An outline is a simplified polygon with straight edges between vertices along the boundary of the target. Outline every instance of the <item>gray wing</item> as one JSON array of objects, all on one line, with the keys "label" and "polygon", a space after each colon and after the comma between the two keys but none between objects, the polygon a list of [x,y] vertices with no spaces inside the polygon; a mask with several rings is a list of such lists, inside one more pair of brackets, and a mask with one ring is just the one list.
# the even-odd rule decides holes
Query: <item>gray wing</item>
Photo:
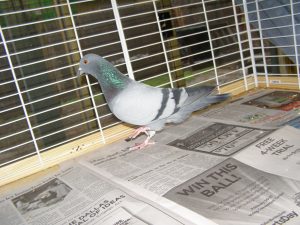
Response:
[{"label": "gray wing", "polygon": [[171,89],[172,94],[175,99],[175,107],[173,113],[168,116],[163,118],[159,117],[154,121],[147,126],[155,128],[155,130],[161,130],[164,126],[165,123],[180,123],[187,119],[191,114],[193,112],[204,108],[212,104],[220,102],[225,100],[231,95],[227,94],[215,95],[210,95],[215,88],[210,86],[201,86],[203,87],[198,87],[178,89]]},{"label": "gray wing", "polygon": [[[149,124],[147,126],[156,131],[163,129],[165,123],[180,123],[187,119],[191,114],[191,113],[207,106],[213,103],[222,100],[212,96],[208,97],[212,92],[215,88],[211,86],[198,86],[198,87],[171,89],[162,89],[163,95],[164,97],[161,106],[157,112],[157,114],[153,121]],[[173,111],[170,114],[170,110],[167,108],[171,106]],[[168,103],[173,101],[173,105]],[[167,110],[168,114],[164,113]]]},{"label": "gray wing", "polygon": [[138,83],[132,83],[123,90],[109,102],[109,106],[114,115],[121,120],[128,123],[136,125],[148,125],[154,121],[163,119],[168,117],[176,112],[180,106],[184,103],[188,96],[184,88],[175,89],[165,88],[157,88],[145,85]]}]

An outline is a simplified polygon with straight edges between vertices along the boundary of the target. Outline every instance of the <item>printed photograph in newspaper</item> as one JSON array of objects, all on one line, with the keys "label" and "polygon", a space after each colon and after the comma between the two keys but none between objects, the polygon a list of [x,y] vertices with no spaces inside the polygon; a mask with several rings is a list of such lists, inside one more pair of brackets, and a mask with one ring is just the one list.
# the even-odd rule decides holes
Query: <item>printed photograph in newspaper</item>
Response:
[{"label": "printed photograph in newspaper", "polygon": [[243,104],[248,105],[250,105],[262,108],[273,109],[288,111],[298,108],[300,108],[300,93],[298,92],[284,91],[275,91],[273,92],[272,92],[262,96],[243,103]]}]

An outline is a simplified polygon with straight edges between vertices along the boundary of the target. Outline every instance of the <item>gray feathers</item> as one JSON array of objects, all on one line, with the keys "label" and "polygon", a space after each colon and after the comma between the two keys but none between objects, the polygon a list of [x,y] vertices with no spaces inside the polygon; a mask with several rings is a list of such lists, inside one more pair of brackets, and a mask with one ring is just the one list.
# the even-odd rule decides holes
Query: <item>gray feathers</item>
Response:
[{"label": "gray feathers", "polygon": [[126,76],[122,75],[114,66],[101,57],[94,54],[88,54],[81,59],[79,67],[80,74],[89,74],[93,76],[99,81],[100,85],[110,109],[117,118],[125,122],[130,124],[149,127],[152,130],[157,131],[163,129],[165,123],[180,123],[189,117],[192,112],[206,107],[211,104],[219,102],[228,98],[229,94],[218,95],[214,96],[209,94],[214,90],[214,87],[203,87],[181,88],[158,88],[149,86],[132,80]]}]

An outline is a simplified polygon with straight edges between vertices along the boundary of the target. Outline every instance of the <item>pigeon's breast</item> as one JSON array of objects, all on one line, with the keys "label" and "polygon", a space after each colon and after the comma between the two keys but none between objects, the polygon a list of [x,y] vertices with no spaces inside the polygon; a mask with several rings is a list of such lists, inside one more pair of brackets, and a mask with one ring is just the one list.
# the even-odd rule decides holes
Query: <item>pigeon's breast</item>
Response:
[{"label": "pigeon's breast", "polygon": [[162,89],[155,88],[142,86],[133,86],[135,87],[128,88],[119,93],[110,103],[109,106],[114,115],[119,119],[127,123],[141,126],[149,124],[155,120],[163,118],[171,115],[174,110],[176,106],[174,100],[169,98],[167,93],[163,93]]}]

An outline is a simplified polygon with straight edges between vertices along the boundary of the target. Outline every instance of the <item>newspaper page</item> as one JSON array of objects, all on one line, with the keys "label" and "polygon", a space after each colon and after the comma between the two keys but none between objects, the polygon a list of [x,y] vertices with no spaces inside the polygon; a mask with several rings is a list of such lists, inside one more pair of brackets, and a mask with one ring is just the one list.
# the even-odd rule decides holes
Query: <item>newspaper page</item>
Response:
[{"label": "newspaper page", "polygon": [[207,153],[214,155],[224,156],[228,156],[232,155],[250,144],[258,140],[266,135],[272,131],[270,130],[254,127],[241,126],[241,125],[216,122],[214,123],[209,123],[205,126],[176,139],[168,143],[168,145],[176,147],[185,150]]},{"label": "newspaper page", "polygon": [[295,127],[300,127],[300,118],[299,114],[300,110],[300,93],[295,91],[270,90],[266,91],[259,92],[253,95],[247,96],[237,100],[220,108],[213,109],[201,115],[207,118],[237,122],[242,123],[249,125],[261,126],[268,127],[273,127],[273,128],[288,124]]},{"label": "newspaper page", "polygon": [[294,225],[299,224],[300,218],[300,182],[290,179],[266,173],[244,164],[232,158],[228,159],[210,169],[175,187],[164,195],[164,197],[173,201],[207,217],[219,224],[226,225],[281,225],[279,224]]},{"label": "newspaper page", "polygon": [[73,163],[69,163],[60,168],[60,170],[40,179],[32,181],[22,188],[17,187],[13,190],[7,193],[1,193],[0,202],[0,217],[1,225],[20,225],[24,224],[39,225],[59,224],[70,225],[88,224],[99,225],[147,225],[151,224],[172,225],[193,224],[175,215],[169,214],[164,210],[148,202],[140,196],[132,192],[120,187],[101,177],[97,174],[80,165]]},{"label": "newspaper page", "polygon": [[[126,143],[121,142],[115,144],[107,151],[101,151],[90,154],[82,159],[81,163],[110,178],[119,182],[119,184],[143,191],[145,195],[153,193],[187,208],[219,224],[226,225],[244,225],[257,224],[264,225],[285,223],[293,225],[299,224],[300,206],[300,182],[289,178],[270,174],[256,169],[232,158],[206,151],[192,150],[184,148],[175,148],[174,146],[158,144],[142,150],[130,151],[125,147]],[[203,129],[212,126],[207,123]],[[200,134],[197,139],[202,139]],[[185,140],[187,138],[176,138]],[[192,131],[192,135],[196,132]]]},{"label": "newspaper page", "polygon": [[222,156],[226,157],[229,156],[251,144],[273,131],[275,129],[266,128],[255,126],[246,126],[240,123],[217,122],[197,116],[193,116],[185,122],[179,125],[167,127],[162,134],[158,133],[155,137],[154,141],[181,149],[190,151],[208,153],[211,155]]},{"label": "newspaper page", "polygon": [[[254,143],[270,133],[270,131],[258,128],[209,121],[193,118],[187,122],[181,125],[168,128],[158,137],[159,143],[144,149],[131,151],[126,147],[133,144],[121,141],[109,146],[101,151],[92,153],[80,159],[82,164],[106,176],[122,185],[141,191],[146,195],[152,193],[191,210],[220,224],[231,224],[235,225],[250,224],[268,224],[267,221],[278,220],[288,215],[290,211],[296,213],[289,216],[297,217],[300,212],[297,205],[292,199],[296,198],[300,185],[298,181],[267,174],[228,157],[252,143]],[[205,184],[208,190],[201,194],[204,189]],[[177,195],[178,190],[183,190],[181,194]],[[204,177],[210,177],[211,180],[205,180]],[[282,193],[282,188],[287,191]],[[204,196],[196,196],[197,193]],[[252,201],[248,202],[251,196]]]},{"label": "newspaper page", "polygon": [[[81,163],[87,166],[91,165],[101,171],[105,171],[115,176],[131,182],[147,189],[159,195],[163,194],[174,187],[218,164],[229,156],[260,139],[262,137],[270,133],[270,130],[222,123],[216,123],[195,118],[192,118],[181,125],[171,127],[155,137],[156,144],[147,148],[136,151],[128,150],[128,147],[134,144],[123,141],[120,141],[104,148],[100,151],[94,152],[80,159]],[[142,137],[137,141],[141,141],[146,137]],[[186,134],[183,137],[182,132]]]},{"label": "newspaper page", "polygon": [[286,126],[278,130],[261,139],[235,155],[234,158],[246,164],[258,169],[271,173],[287,177],[294,179],[300,180],[300,172],[299,174],[300,166],[300,130],[289,126]]}]

